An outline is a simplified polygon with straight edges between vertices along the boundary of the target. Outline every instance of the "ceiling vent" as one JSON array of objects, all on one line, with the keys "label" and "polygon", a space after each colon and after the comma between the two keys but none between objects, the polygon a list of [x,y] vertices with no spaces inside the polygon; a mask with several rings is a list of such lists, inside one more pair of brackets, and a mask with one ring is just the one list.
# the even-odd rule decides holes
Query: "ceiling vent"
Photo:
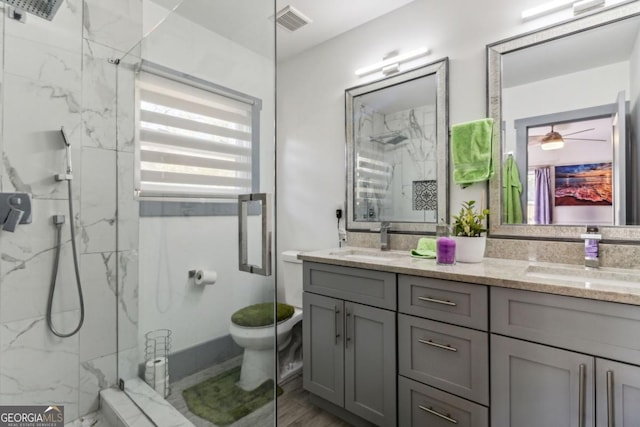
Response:
[{"label": "ceiling vent", "polygon": [[293,32],[313,21],[291,6],[289,4],[276,13],[276,22],[282,27],[287,30]]}]

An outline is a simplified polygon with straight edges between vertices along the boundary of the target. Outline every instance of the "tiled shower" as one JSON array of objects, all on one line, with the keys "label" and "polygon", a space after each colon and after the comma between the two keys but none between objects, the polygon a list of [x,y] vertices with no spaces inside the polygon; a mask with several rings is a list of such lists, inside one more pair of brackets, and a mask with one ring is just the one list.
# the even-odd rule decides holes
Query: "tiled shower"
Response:
[{"label": "tiled shower", "polygon": [[[65,406],[65,419],[69,421],[98,409],[98,390],[115,385],[118,377],[117,340],[122,349],[135,346],[135,341],[116,331],[116,313],[120,312],[121,330],[128,321],[133,327],[137,323],[135,293],[126,291],[137,279],[131,266],[135,265],[136,243],[122,236],[137,235],[134,221],[122,221],[116,228],[117,175],[133,180],[132,147],[116,145],[116,65],[112,62],[136,44],[142,36],[142,0],[65,0],[52,22],[28,15],[24,24],[8,17],[9,6],[3,6],[1,48],[2,52],[2,192],[30,192],[33,206],[32,223],[18,226],[14,234],[3,230],[0,240],[0,404],[57,404]],[[73,183],[79,258],[87,316],[81,331],[71,338],[57,338],[48,332],[45,317],[46,300],[53,267],[55,232],[51,217],[56,213],[67,216],[63,230],[63,243],[57,289],[53,307],[53,321],[60,330],[69,331],[76,324],[79,313],[70,242],[66,183],[54,181],[54,175],[65,172],[64,146],[58,129],[65,127],[71,143],[74,171]],[[135,212],[133,203],[121,203],[119,213],[123,219]]]},{"label": "tiled shower", "polygon": [[[67,423],[99,409],[99,390],[117,386],[119,380],[139,377],[144,334],[153,328],[170,327],[176,331],[176,342],[186,349],[204,340],[227,340],[229,314],[246,304],[273,299],[274,282],[236,271],[237,245],[216,245],[216,241],[228,242],[237,238],[235,218],[140,218],[135,191],[135,74],[143,59],[244,90],[263,99],[262,121],[267,124],[262,132],[261,163],[274,164],[274,93],[273,22],[264,18],[264,27],[251,29],[254,37],[269,31],[264,52],[255,52],[182,20],[174,11],[184,0],[65,0],[51,22],[28,14],[24,23],[9,18],[9,7],[0,2],[0,47],[2,98],[0,147],[2,151],[0,191],[32,194],[32,223],[18,225],[14,233],[0,230],[0,405],[27,404],[63,404]],[[58,285],[53,305],[53,323],[63,332],[74,329],[80,313],[73,268],[66,182],[56,182],[54,176],[65,171],[65,151],[60,129],[63,125],[71,143],[77,244],[86,313],[83,328],[71,338],[57,338],[47,330],[46,308],[56,243],[52,215],[65,215]],[[189,268],[207,268],[212,259],[222,278],[217,288],[194,291],[186,282]],[[193,304],[164,317],[152,302],[158,295]],[[261,168],[261,186],[274,188],[273,168],[269,166]],[[168,270],[158,244],[175,253]],[[211,45],[225,46],[227,50],[212,56]],[[203,326],[199,334],[193,334],[194,321]],[[241,58],[252,65],[241,65],[233,58]],[[184,234],[193,230],[200,231],[187,239]]]}]

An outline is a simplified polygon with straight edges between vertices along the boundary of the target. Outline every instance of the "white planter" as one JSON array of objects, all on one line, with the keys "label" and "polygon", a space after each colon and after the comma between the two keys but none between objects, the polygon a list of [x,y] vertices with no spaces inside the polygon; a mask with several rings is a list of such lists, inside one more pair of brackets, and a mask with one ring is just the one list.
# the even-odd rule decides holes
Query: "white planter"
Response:
[{"label": "white planter", "polygon": [[478,263],[483,261],[486,244],[486,235],[478,237],[454,236],[456,243],[456,261],[466,263]]}]

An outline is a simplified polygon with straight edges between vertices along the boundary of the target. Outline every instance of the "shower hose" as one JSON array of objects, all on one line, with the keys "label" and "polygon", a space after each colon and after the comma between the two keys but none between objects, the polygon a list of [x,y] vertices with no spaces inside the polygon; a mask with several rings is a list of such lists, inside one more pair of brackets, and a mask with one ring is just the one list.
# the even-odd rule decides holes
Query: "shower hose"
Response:
[{"label": "shower hose", "polygon": [[69,222],[75,274],[80,308],[80,318],[76,328],[72,331],[68,333],[64,333],[57,331],[53,324],[52,317],[52,309],[60,258],[60,254],[62,246],[62,229],[63,221],[54,221],[57,231],[57,241],[55,255],[53,272],[50,287],[47,305],[47,314],[46,316],[47,324],[52,333],[59,337],[64,338],[73,336],[80,330],[84,321],[85,309],[81,283],[76,245],[74,221],[73,201],[72,190],[72,182],[69,178],[67,181],[68,185],[69,213]]}]

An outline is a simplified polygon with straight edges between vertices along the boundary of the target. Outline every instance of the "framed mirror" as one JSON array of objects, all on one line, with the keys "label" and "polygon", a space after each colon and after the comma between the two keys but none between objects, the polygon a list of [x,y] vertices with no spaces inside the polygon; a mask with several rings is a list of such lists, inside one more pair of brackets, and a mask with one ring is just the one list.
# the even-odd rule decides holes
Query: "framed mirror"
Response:
[{"label": "framed mirror", "polygon": [[490,184],[489,194],[491,213],[490,232],[494,237],[501,236],[577,239],[589,224],[599,226],[604,238],[616,240],[639,239],[640,233],[640,204],[639,154],[640,112],[640,2],[612,6],[592,14],[487,46],[489,116],[495,119],[494,164],[500,166]]},{"label": "framed mirror", "polygon": [[414,232],[434,231],[439,219],[448,217],[448,58],[429,64],[429,65],[346,90],[347,206],[347,229],[351,231],[378,230],[383,222],[389,222],[391,231]]}]

